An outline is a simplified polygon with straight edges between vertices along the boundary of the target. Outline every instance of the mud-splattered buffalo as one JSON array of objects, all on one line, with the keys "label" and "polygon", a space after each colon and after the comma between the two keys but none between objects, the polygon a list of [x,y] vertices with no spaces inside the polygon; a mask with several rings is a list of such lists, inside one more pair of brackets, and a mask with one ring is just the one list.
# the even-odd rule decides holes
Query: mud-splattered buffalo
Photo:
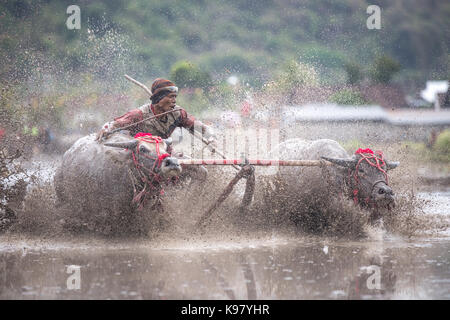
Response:
[{"label": "mud-splattered buffalo", "polygon": [[[278,172],[274,175],[262,177],[262,181],[266,183],[266,191],[263,195],[262,201],[269,210],[290,210],[301,215],[302,205],[308,206],[315,197],[327,201],[332,199],[339,195],[349,197],[357,204],[370,209],[370,221],[376,221],[381,215],[382,209],[391,209],[395,204],[395,194],[389,184],[388,171],[397,167],[399,163],[386,160],[381,152],[374,152],[369,149],[359,149],[351,156],[335,141],[327,139],[308,141],[297,139],[291,139],[280,144],[272,153],[272,157],[276,156],[284,160],[296,159],[315,160],[326,160],[334,165],[325,165],[320,168],[314,167],[280,167]],[[320,215],[321,208],[317,208],[317,215]],[[310,208],[302,208],[306,210],[314,210]]]},{"label": "mud-splattered buffalo", "polygon": [[68,213],[68,221],[76,220],[79,224],[103,233],[113,234],[117,233],[139,231],[145,232],[145,224],[141,218],[148,216],[148,210],[158,210],[163,183],[173,177],[178,176],[182,171],[177,159],[170,156],[166,153],[166,142],[160,138],[147,135],[133,137],[122,133],[115,133],[102,143],[95,140],[95,133],[80,139],[63,155],[62,164],[58,167],[54,180],[55,188],[59,203],[64,206]]}]

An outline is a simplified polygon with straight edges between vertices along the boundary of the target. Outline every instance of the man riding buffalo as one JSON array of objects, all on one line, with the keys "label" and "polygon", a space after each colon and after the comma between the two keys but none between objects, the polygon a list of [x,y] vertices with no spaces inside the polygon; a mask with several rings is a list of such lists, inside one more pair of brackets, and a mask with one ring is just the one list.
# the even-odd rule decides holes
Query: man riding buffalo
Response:
[{"label": "man riding buffalo", "polygon": [[[106,123],[97,135],[97,140],[100,141],[115,129],[125,127],[133,136],[139,132],[146,132],[167,139],[172,134],[176,127],[184,127],[193,135],[195,130],[203,134],[210,144],[215,142],[214,134],[211,128],[187,113],[184,109],[176,105],[176,101],[178,90],[174,83],[169,80],[158,78],[153,83],[151,89],[152,93],[151,100],[151,104],[146,104],[136,109],[132,110],[110,122]],[[167,114],[156,117],[152,117],[163,113]],[[167,113],[173,110],[173,112]],[[151,117],[151,119],[145,119]]]}]

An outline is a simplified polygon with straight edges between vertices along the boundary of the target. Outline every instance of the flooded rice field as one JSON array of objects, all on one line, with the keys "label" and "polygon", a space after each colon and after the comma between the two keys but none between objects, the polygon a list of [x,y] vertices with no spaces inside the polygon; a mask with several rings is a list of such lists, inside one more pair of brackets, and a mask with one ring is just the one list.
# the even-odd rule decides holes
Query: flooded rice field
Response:
[{"label": "flooded rice field", "polygon": [[[59,234],[13,231],[0,234],[0,299],[151,299],[156,300],[179,299],[283,299],[450,299],[450,232],[448,228],[450,215],[450,189],[420,191],[415,197],[425,205],[421,208],[425,217],[438,217],[445,227],[410,236],[378,226],[368,229],[365,237],[355,239],[302,233],[291,229],[272,226],[262,229],[245,230],[221,228],[202,234],[191,234],[174,229],[144,238],[115,238],[84,234]],[[52,167],[43,165],[39,169],[41,183],[51,180]],[[408,223],[408,216],[403,222]]]},{"label": "flooded rice field", "polygon": [[[107,239],[96,237],[75,236],[59,238],[7,234],[0,237],[0,299],[450,299],[450,240],[448,230],[432,236],[408,238],[387,233],[381,230],[373,230],[374,234],[363,240],[342,240],[325,237],[280,234],[275,231],[243,236],[231,233],[227,235],[184,238],[177,239],[177,235],[164,236],[154,239]],[[450,207],[450,192],[421,193],[420,197],[432,200],[433,205],[426,208],[429,214],[447,215]]]},{"label": "flooded rice field", "polygon": [[6,299],[450,299],[450,242],[447,238],[406,240],[388,236],[381,240],[374,241],[344,242],[321,238],[285,238],[275,235],[261,239],[231,240],[226,242],[194,241],[154,245],[154,243],[112,243],[82,239],[58,242],[34,239],[2,239],[0,250],[0,299]]}]

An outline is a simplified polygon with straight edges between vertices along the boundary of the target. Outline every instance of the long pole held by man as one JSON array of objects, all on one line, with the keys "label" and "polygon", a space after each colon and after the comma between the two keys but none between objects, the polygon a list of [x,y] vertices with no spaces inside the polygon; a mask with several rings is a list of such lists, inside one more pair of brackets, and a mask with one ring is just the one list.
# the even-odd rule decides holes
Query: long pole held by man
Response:
[{"label": "long pole held by man", "polygon": [[[178,92],[178,88],[169,80],[158,78],[152,83],[152,91],[140,82],[125,74],[125,78],[142,88],[149,94],[152,103],[144,105],[136,109],[132,110],[110,122],[106,123],[97,135],[97,140],[102,142],[102,138],[115,132],[126,129],[131,131],[133,135],[140,131],[148,132],[166,139],[169,138],[176,127],[183,127],[209,147],[211,151],[216,153],[226,160],[225,155],[214,146],[215,142],[215,136],[211,128],[187,113],[184,109],[176,105],[176,100]],[[241,170],[236,165],[234,169]]]}]

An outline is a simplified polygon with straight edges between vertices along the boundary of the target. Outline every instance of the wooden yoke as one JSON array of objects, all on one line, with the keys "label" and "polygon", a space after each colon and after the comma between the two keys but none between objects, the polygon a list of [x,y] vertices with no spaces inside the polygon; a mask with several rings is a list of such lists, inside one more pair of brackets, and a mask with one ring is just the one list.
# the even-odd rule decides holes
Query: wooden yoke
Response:
[{"label": "wooden yoke", "polygon": [[211,216],[214,211],[223,203],[233,190],[234,186],[238,183],[241,178],[247,177],[247,181],[246,188],[242,204],[242,207],[247,207],[251,202],[253,195],[255,183],[254,167],[250,165],[247,165],[242,168],[230,182],[222,193],[219,197],[217,201],[201,216],[199,220],[195,225],[196,228],[202,228],[205,226],[206,222]]}]

